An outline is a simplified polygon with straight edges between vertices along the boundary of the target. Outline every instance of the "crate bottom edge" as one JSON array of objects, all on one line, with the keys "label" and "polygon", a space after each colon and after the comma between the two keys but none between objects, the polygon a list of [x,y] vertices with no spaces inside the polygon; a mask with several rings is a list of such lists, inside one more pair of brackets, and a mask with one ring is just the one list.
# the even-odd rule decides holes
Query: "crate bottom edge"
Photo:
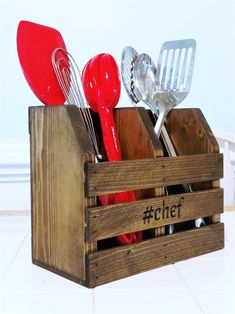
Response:
[{"label": "crate bottom edge", "polygon": [[68,280],[72,281],[81,285],[87,288],[90,288],[86,281],[76,277],[68,273],[58,269],[54,267],[44,263],[34,258],[32,258],[32,262],[33,264],[42,268]]}]

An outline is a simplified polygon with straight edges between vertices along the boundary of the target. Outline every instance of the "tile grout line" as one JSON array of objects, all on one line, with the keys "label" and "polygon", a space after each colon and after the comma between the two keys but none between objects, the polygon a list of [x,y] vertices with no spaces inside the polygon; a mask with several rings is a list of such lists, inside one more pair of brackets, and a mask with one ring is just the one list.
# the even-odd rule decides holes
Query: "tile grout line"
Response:
[{"label": "tile grout line", "polygon": [[3,281],[11,268],[14,262],[22,247],[26,239],[29,235],[30,234],[30,230],[28,230],[23,238],[23,239],[20,244],[13,257],[6,270],[0,279],[0,284]]},{"label": "tile grout line", "polygon": [[196,297],[187,283],[184,278],[175,264],[174,265],[175,269],[177,273],[183,282],[185,286],[195,301],[196,303],[199,307],[203,314],[206,314],[203,309],[201,305]]}]

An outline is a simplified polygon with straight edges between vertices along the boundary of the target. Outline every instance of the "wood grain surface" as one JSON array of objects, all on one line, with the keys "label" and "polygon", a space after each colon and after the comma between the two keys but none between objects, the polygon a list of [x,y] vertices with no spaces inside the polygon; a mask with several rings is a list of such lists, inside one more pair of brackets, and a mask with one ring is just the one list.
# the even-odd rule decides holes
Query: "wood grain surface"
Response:
[{"label": "wood grain surface", "polygon": [[207,191],[196,192],[159,197],[140,200],[136,202],[132,202],[125,204],[120,204],[105,206],[95,207],[87,209],[87,221],[88,225],[87,230],[87,236],[90,241],[98,240],[114,236],[122,233],[126,233],[171,224],[182,222],[223,212],[223,189],[212,189]]},{"label": "wood grain surface", "polygon": [[200,154],[198,155],[189,155],[173,157],[159,157],[161,158],[127,161],[123,161],[110,163],[88,164],[86,166],[86,192],[88,196],[92,196],[102,194],[113,192],[130,190],[131,189],[135,190],[148,188],[152,188],[160,186],[209,181],[220,179],[223,175],[223,154]]},{"label": "wood grain surface", "polygon": [[210,225],[197,229],[190,230],[145,241],[127,247],[125,246],[94,253],[88,255],[87,258],[89,270],[88,285],[90,288],[98,285],[129,276],[161,266],[169,264],[220,249],[224,247],[224,225],[220,223],[218,224]]},{"label": "wood grain surface", "polygon": [[85,243],[85,214],[84,209],[86,205],[86,200],[84,196],[84,172],[83,167],[85,160],[93,160],[93,150],[86,133],[77,108],[73,106],[50,106],[46,107],[31,107],[29,110],[29,121],[31,152],[31,188],[32,210],[32,258],[34,262],[40,263],[49,267],[85,281],[85,255],[87,249]]},{"label": "wood grain surface", "polygon": [[[215,137],[209,125],[202,112],[199,108],[192,108],[190,109],[176,109],[171,111],[168,116],[166,120],[166,127],[178,155],[199,154],[215,153],[219,153],[219,146]],[[191,184],[194,191],[203,189],[207,189],[220,186],[220,180],[210,180],[210,181]],[[215,215],[211,217],[212,222],[220,222],[220,215]]]},{"label": "wood grain surface", "polygon": [[[30,156],[31,162],[32,249],[32,259],[34,263],[58,274],[87,286],[92,287],[141,272],[223,248],[224,244],[224,226],[220,222],[220,214],[223,210],[223,191],[219,186],[219,180],[223,175],[223,155],[219,153],[218,145],[201,111],[197,109],[177,109],[170,113],[166,125],[179,156],[171,158],[163,156],[161,144],[155,135],[148,115],[145,109],[117,109],[115,115],[124,161],[94,163],[95,154],[81,118],[78,108],[74,106],[29,107]],[[182,222],[208,216],[212,217],[207,226],[197,229],[184,230],[170,235],[155,238],[153,233],[151,238],[131,245],[102,249],[97,246],[97,241],[125,233],[140,230],[157,231],[157,235],[164,235],[166,225],[174,223],[179,226]],[[138,200],[134,202],[97,207],[96,196],[108,193],[135,190]],[[194,193],[180,193],[176,191],[173,195],[164,196],[164,186],[172,186],[186,183],[193,183]],[[101,136],[99,141],[102,147]]]},{"label": "wood grain surface", "polygon": [[[132,160],[156,157],[154,158],[163,157],[164,152],[161,144],[159,139],[156,135],[154,131],[154,127],[149,116],[148,111],[144,108],[138,107],[133,108],[117,108],[115,111],[115,120],[116,124],[121,147],[122,155],[123,160]],[[163,196],[165,193],[164,187],[154,187],[156,188],[148,189],[136,190],[135,193],[138,199],[142,199],[150,197],[159,196]],[[166,227],[162,226],[154,229],[148,231],[149,236],[151,233],[157,236],[161,236],[165,234],[165,228]]]}]

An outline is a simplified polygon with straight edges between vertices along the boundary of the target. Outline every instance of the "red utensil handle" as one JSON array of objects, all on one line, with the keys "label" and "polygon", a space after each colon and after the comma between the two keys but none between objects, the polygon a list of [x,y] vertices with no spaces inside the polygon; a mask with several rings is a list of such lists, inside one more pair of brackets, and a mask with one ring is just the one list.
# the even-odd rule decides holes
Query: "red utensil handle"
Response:
[{"label": "red utensil handle", "polygon": [[[121,161],[121,154],[120,145],[115,124],[113,113],[110,109],[105,106],[100,105],[99,108],[99,115],[101,123],[104,144],[108,161]],[[142,232],[135,232],[137,233],[132,233],[118,236],[118,242],[122,244],[129,244],[136,241],[140,241],[142,238]],[[126,192],[115,193],[116,198],[116,203],[123,203],[131,201],[136,201],[136,197],[133,191],[128,191]]]},{"label": "red utensil handle", "polygon": [[108,161],[120,161],[121,159],[121,154],[120,145],[117,134],[113,113],[110,109],[106,107],[101,105],[100,107],[99,105],[99,115],[101,123],[102,130],[103,136],[103,140],[107,156]]}]

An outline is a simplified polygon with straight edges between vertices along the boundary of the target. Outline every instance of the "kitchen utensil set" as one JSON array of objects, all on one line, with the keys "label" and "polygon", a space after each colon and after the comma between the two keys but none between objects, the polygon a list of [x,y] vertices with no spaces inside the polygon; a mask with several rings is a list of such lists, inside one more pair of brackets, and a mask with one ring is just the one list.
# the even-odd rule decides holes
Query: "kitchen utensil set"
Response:
[{"label": "kitchen utensil set", "polygon": [[[78,67],[73,57],[67,50],[61,34],[55,29],[42,25],[26,21],[20,21],[17,32],[17,47],[19,59],[25,77],[34,94],[46,105],[60,105],[65,103],[77,105],[96,154],[97,162],[102,159],[97,142],[95,129],[91,115],[90,108],[99,114],[105,150],[108,161],[118,161],[122,159],[119,141],[114,120],[113,111],[119,100],[121,86],[118,67],[114,59],[110,54],[104,53],[97,55],[87,62],[81,75]],[[121,74],[124,86],[129,97],[134,105],[141,101],[149,106],[156,120],[155,131],[158,137],[161,135],[169,156],[177,156],[164,125],[164,121],[169,111],[183,101],[188,94],[190,88],[195,58],[196,42],[191,39],[166,42],[161,48],[157,68],[147,54],[138,54],[136,50],[131,47],[127,47],[122,51]],[[102,205],[121,203],[136,201],[136,194],[132,191],[126,191],[98,197]],[[142,240],[142,231],[118,236],[117,240],[119,244],[128,244]],[[196,227],[204,226],[204,221],[201,217],[195,221]],[[174,228],[171,224],[167,233],[172,233]],[[191,188],[188,184],[187,191],[192,192]]]}]

